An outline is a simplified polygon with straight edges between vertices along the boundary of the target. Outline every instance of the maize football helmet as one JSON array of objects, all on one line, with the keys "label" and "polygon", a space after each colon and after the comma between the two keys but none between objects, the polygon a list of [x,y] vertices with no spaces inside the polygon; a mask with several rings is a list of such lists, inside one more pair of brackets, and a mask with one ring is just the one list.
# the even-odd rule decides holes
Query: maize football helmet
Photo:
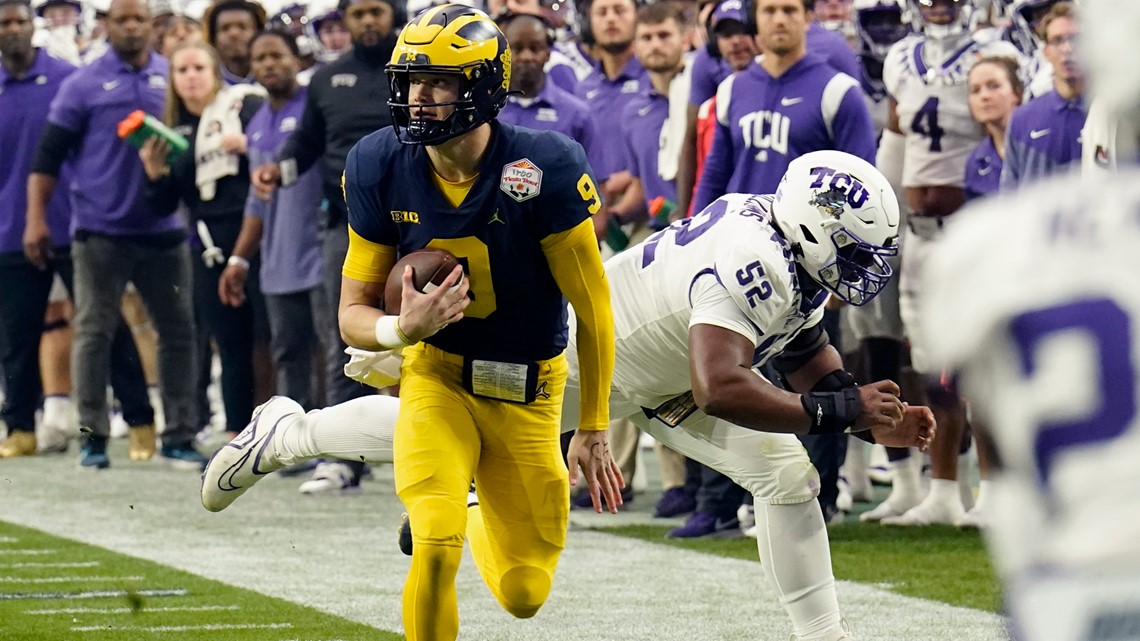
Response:
[{"label": "maize football helmet", "polygon": [[[400,34],[387,70],[391,87],[390,107],[397,137],[405,144],[438,145],[494,119],[505,103],[509,92],[511,65],[511,53],[505,37],[493,21],[483,12],[464,5],[448,4],[428,9],[412,19]],[[459,92],[454,102],[411,105],[410,96],[410,77],[414,74],[456,75],[459,80]],[[437,120],[411,117],[413,107],[441,107],[454,106],[455,110],[447,119]]]}]

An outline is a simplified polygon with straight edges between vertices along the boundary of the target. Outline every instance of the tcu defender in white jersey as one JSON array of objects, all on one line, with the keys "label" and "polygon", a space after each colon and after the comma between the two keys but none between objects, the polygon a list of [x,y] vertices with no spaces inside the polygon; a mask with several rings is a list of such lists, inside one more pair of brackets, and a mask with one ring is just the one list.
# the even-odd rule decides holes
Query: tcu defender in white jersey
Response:
[{"label": "tcu defender in white jersey", "polygon": [[[893,444],[925,447],[934,433],[933,417],[926,407],[903,407],[896,384],[888,380],[858,387],[817,322],[829,292],[856,306],[872,299],[892,276],[885,258],[897,252],[898,205],[889,183],[867,162],[842,152],[824,151],[804,155],[790,164],[776,196],[727,195],[693,218],[679,221],[606,263],[615,308],[616,356],[610,409],[611,419],[628,418],[668,446],[727,475],[754,494],[761,565],[793,622],[794,639],[838,641],[852,638],[839,613],[824,520],[817,501],[819,478],[794,433],[842,433],[848,429]],[[393,400],[375,396],[328,409],[336,418],[315,411],[306,416],[290,399],[278,398],[263,407],[246,430],[213,457],[203,476],[202,503],[213,511],[225,508],[263,474],[300,459],[340,451],[375,462],[390,458]],[[570,369],[563,409],[563,431],[577,428],[579,373],[574,356],[575,332],[571,330]],[[774,387],[752,368],[771,359],[795,392]],[[359,403],[359,419],[340,408]]]},{"label": "tcu defender in white jersey", "polygon": [[[922,336],[932,360],[959,373],[959,386],[987,430],[1002,465],[992,480],[989,541],[994,561],[1007,583],[1007,605],[1014,616],[1019,640],[1140,639],[1140,421],[1140,290],[1133,275],[1140,242],[1140,172],[1133,167],[1117,175],[1065,179],[974,207],[952,223],[931,257],[923,281],[928,293],[921,306]],[[977,240],[991,235],[998,218],[1005,229],[1017,230],[1018,242],[995,245]]]},{"label": "tcu defender in white jersey", "polygon": [[[1006,585],[1006,603],[1019,638],[1025,641],[1130,640],[1140,638],[1140,444],[1140,293],[1135,275],[1135,258],[1140,249],[1140,170],[1134,162],[1122,161],[1118,174],[1103,172],[1043,184],[973,207],[949,227],[944,242],[932,255],[925,281],[933,294],[921,304],[922,337],[934,362],[956,369],[963,393],[969,397],[1002,461],[993,481],[992,527],[987,533],[991,553]],[[1140,68],[1134,57],[1119,55],[1130,48],[1140,27],[1140,3],[1088,0],[1082,6],[1082,64],[1105,113],[1133,132],[1140,131]],[[1016,243],[977,242],[992,235],[998,218],[1003,229],[1016,230]],[[954,288],[934,287],[946,278],[953,278]]]}]

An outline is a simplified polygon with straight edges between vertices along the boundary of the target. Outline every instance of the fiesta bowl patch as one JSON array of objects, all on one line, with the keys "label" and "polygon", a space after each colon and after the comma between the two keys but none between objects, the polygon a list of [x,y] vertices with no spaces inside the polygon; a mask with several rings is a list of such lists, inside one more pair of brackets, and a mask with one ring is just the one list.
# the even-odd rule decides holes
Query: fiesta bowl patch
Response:
[{"label": "fiesta bowl patch", "polygon": [[500,187],[505,193],[518,202],[523,202],[540,195],[543,171],[527,159],[522,159],[504,166],[501,177]]}]

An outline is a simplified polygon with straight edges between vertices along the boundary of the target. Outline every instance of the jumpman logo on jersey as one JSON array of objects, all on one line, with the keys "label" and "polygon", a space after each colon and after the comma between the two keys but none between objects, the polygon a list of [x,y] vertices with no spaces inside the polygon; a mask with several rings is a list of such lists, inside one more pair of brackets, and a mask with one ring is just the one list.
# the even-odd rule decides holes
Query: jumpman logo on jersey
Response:
[{"label": "jumpman logo on jersey", "polygon": [[535,398],[549,399],[551,398],[549,392],[546,391],[547,382],[543,381],[536,389]]},{"label": "jumpman logo on jersey", "polygon": [[500,210],[497,208],[488,222],[489,225],[497,222],[501,224],[506,225],[506,221],[500,217]]}]

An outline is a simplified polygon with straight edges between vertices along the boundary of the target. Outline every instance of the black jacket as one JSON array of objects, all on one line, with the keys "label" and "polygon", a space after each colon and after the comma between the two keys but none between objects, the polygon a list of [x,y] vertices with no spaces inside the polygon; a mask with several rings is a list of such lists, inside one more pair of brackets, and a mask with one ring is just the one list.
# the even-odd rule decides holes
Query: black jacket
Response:
[{"label": "black jacket", "polygon": [[[341,187],[341,179],[348,153],[355,144],[366,135],[391,125],[390,111],[387,104],[390,97],[389,81],[384,69],[390,59],[397,35],[392,33],[381,45],[373,49],[354,47],[352,51],[316,72],[310,81],[305,109],[301,124],[286,143],[278,155],[280,161],[296,161],[296,176],[301,175],[319,159],[324,161],[324,191],[329,203],[329,226],[343,224],[346,219],[346,208]],[[283,179],[287,179],[289,173],[283,166]]]}]

